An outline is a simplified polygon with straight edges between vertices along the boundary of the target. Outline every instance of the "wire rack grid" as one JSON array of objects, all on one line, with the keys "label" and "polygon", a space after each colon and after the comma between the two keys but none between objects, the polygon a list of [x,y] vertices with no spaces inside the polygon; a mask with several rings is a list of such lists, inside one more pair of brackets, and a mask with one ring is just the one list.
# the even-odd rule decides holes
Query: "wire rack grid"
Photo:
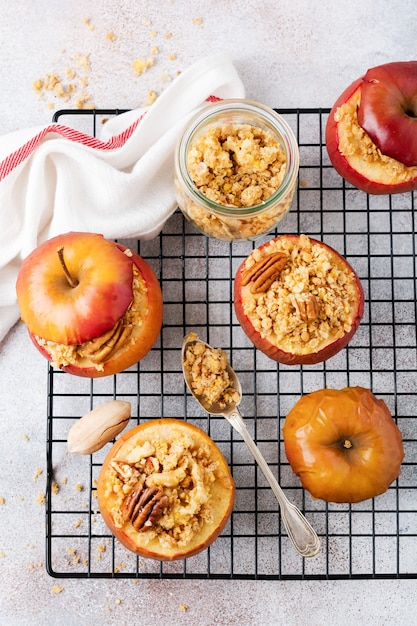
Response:
[{"label": "wire rack grid", "polygon": [[[291,209],[277,231],[255,242],[223,242],[201,236],[177,211],[153,241],[125,241],[151,264],[160,281],[164,299],[164,322],[157,344],[139,364],[113,377],[93,380],[74,377],[48,366],[46,550],[47,573],[56,578],[311,579],[417,578],[417,374],[415,225],[414,194],[368,196],[345,183],[329,164],[323,137],[328,109],[280,110],[296,134],[300,150],[299,187]],[[189,420],[208,432],[228,460],[237,487],[235,506],[228,525],[211,547],[193,558],[167,564],[138,557],[121,546],[107,529],[98,510],[95,487],[100,468],[111,444],[90,456],[68,455],[66,444],[68,430],[77,418],[107,399],[123,399],[132,402],[132,424],[162,416]],[[365,291],[365,317],[348,347],[326,362],[312,366],[281,366],[254,349],[235,319],[233,307],[233,279],[238,266],[251,250],[276,234],[303,233],[326,242],[343,254],[359,274]],[[384,495],[358,504],[334,504],[312,499],[301,487],[285,456],[281,431],[286,414],[303,394],[325,387],[339,388],[356,385],[366,386],[386,402],[402,432],[406,452],[401,474]],[[182,375],[180,354],[183,335],[192,330],[216,347],[224,348],[241,381],[244,395],[240,407],[251,433],[288,497],[301,508],[321,538],[321,550],[315,558],[303,559],[294,550],[282,526],[277,501],[240,438],[223,418],[205,415],[186,390]],[[122,111],[114,109],[89,111],[60,110],[53,118],[93,135],[105,120]]]}]

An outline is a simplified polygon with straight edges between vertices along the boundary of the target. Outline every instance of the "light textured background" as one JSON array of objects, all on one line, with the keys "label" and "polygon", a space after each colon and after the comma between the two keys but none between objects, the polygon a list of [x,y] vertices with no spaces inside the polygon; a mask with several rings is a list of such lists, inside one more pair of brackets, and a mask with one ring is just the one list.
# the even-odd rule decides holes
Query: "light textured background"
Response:
[{"label": "light textured background", "polygon": [[[415,54],[415,3],[411,0],[355,0],[343,1],[277,0],[265,3],[256,0],[188,2],[183,0],[161,1],[110,1],[0,0],[0,112],[0,133],[49,122],[54,109],[75,106],[75,99],[85,94],[96,107],[134,107],[145,104],[150,89],[160,93],[177,73],[210,51],[229,50],[246,87],[247,96],[275,107],[329,107],[345,86],[371,66],[388,61],[412,59]],[[2,398],[0,406],[0,494],[6,501],[0,508],[0,624],[17,625],[139,624],[153,626],[161,624],[297,625],[342,624],[410,625],[416,623],[415,581],[246,582],[230,581],[146,581],[54,580],[46,574],[44,562],[44,508],[36,503],[37,494],[45,490],[46,363],[29,344],[24,327],[17,325],[0,346],[0,375]],[[67,103],[47,92],[41,100],[32,87],[34,81],[54,72],[67,84],[66,69],[76,69],[86,80]],[[153,67],[139,77],[133,76],[132,61],[151,57],[151,47],[158,47]],[[77,55],[89,55],[90,68],[86,71],[78,64]],[[54,595],[51,590],[54,584],[63,584],[63,592]],[[37,468],[45,470],[34,482],[34,475]],[[190,606],[184,614],[179,604]],[[108,39],[109,32],[114,32],[114,42]]]}]

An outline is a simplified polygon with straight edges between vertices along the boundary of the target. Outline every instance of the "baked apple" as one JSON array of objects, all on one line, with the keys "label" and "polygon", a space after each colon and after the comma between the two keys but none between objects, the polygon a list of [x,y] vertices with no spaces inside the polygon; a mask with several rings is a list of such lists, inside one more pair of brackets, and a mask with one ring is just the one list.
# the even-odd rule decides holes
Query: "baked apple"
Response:
[{"label": "baked apple", "polygon": [[286,455],[293,470],[300,478],[303,486],[315,498],[338,503],[354,503],[378,496],[386,491],[391,483],[399,476],[404,453],[401,434],[384,401],[376,398],[370,390],[360,387],[348,387],[340,390],[324,389],[303,396],[289,412],[284,422],[283,433]]},{"label": "baked apple", "polygon": [[206,433],[191,423],[171,418],[163,418],[142,423],[121,436],[111,448],[100,471],[97,488],[99,507],[104,520],[111,532],[126,548],[143,557],[170,561],[191,557],[208,547],[220,534],[229,518],[234,504],[235,486],[228,466],[219,449]]},{"label": "baked apple", "polygon": [[107,240],[100,234],[70,232],[50,239],[39,246],[23,261],[16,283],[17,297],[22,319],[26,324],[31,339],[40,352],[56,367],[75,375],[94,378],[114,374],[128,368],[143,358],[155,343],[162,325],[163,305],[160,285],[152,269],[139,255],[120,245]]},{"label": "baked apple", "polygon": [[358,276],[346,260],[328,245],[303,235],[282,235],[254,250],[238,268],[234,283],[234,305],[236,316],[243,330],[255,346],[270,358],[283,364],[291,365],[319,363],[333,356],[347,345],[357,329],[364,312],[364,293]]},{"label": "baked apple", "polygon": [[337,172],[354,186],[370,194],[388,194],[406,192],[417,189],[417,61],[389,63],[372,68],[346,88],[336,101],[330,112],[326,126],[326,145],[330,160]]}]

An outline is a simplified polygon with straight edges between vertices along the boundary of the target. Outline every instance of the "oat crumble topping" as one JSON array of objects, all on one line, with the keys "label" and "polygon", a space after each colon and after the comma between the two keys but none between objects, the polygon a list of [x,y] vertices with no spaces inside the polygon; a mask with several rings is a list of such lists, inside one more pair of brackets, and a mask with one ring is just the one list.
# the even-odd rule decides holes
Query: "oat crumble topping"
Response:
[{"label": "oat crumble topping", "polygon": [[[266,255],[276,251],[284,252],[288,257],[287,265],[265,293],[251,293],[249,284],[242,288],[243,310],[262,337],[267,338],[275,345],[295,354],[305,354],[322,348],[350,330],[355,313],[359,295],[354,274],[348,272],[343,265],[338,263],[325,247],[313,242],[304,234],[298,238],[277,238],[261,251],[257,249],[247,258],[245,268],[249,267]],[[302,306],[303,301],[314,296],[316,311],[315,319],[305,319]]]},{"label": "oat crumble topping", "polygon": [[217,480],[218,464],[212,458],[209,445],[194,442],[192,437],[179,430],[175,440],[154,439],[140,443],[139,437],[133,437],[119,452],[115,459],[111,462],[106,476],[105,497],[112,501],[111,513],[116,527],[120,528],[132,523],[123,521],[122,512],[123,503],[136,484],[140,481],[147,489],[159,485],[167,498],[167,503],[158,519],[151,525],[138,531],[132,527],[132,532],[140,532],[142,538],[147,543],[157,538],[162,547],[186,546],[200,530],[204,524],[211,521],[214,515],[211,500],[211,485]]},{"label": "oat crumble topping", "polygon": [[185,194],[176,180],[176,188],[179,204],[187,216],[206,235],[227,240],[251,238],[266,232],[274,227],[290,208],[295,187],[295,183],[282,198],[272,205],[254,214],[247,214],[246,209],[254,206],[263,205],[282,184],[287,170],[287,163],[285,151],[271,132],[250,124],[231,124],[213,125],[194,139],[187,154],[187,167],[190,177],[200,193],[208,199],[227,209],[236,209],[233,215],[221,215],[199,205]]},{"label": "oat crumble topping", "polygon": [[276,138],[270,132],[249,124],[228,124],[226,125],[209,127],[207,131],[193,141],[187,155],[187,167],[191,178],[198,189],[211,200],[226,206],[241,207],[250,207],[265,201],[280,185],[286,172],[286,155]]},{"label": "oat crumble topping", "polygon": [[185,351],[184,360],[184,366],[186,370],[190,375],[190,384],[193,391],[196,395],[202,399],[204,405],[208,407],[217,402],[222,409],[228,405],[238,403],[240,399],[240,394],[235,388],[227,370],[227,356],[224,350],[207,346],[198,340],[197,335],[190,333],[189,338],[190,342],[195,341],[195,343],[190,343]]}]

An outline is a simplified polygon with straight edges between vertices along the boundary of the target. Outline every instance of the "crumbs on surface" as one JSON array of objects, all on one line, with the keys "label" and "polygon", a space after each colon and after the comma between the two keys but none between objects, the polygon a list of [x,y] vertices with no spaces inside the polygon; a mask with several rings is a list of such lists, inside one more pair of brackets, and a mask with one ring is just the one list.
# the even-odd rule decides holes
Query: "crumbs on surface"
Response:
[{"label": "crumbs on surface", "polygon": [[[96,109],[89,84],[92,76],[91,71],[90,54],[75,54],[68,56],[66,50],[62,50],[61,65],[44,74],[33,81],[33,88],[40,101],[44,102],[49,109],[54,109],[59,101],[72,106],[77,109]],[[151,20],[144,18],[141,25],[147,29],[150,46],[150,53],[143,50],[136,58],[124,60],[125,69],[133,71],[133,79],[139,78],[155,64],[157,56],[162,54],[170,61],[177,60],[177,55],[168,49],[168,42],[174,37],[172,32],[159,33],[157,29],[153,27]],[[92,21],[90,17],[86,16],[81,19],[83,27],[88,29],[91,33],[91,37],[99,37],[117,50],[120,48],[120,36],[115,29],[100,31]],[[165,83],[172,79],[163,69],[161,76],[157,79],[158,83]],[[196,17],[191,21],[198,26],[202,26],[203,21],[201,17]],[[145,105],[150,106],[156,100],[147,97]],[[152,90],[155,94],[158,90],[156,86]],[[61,67],[65,62],[66,68]],[[157,43],[161,44],[162,51]],[[176,74],[180,73],[177,69]]]},{"label": "crumbs on surface", "polygon": [[46,498],[45,493],[39,493],[36,498],[36,502],[39,504],[45,504],[46,500]]},{"label": "crumbs on surface", "polygon": [[58,594],[64,591],[64,587],[63,587],[59,585],[54,585],[51,589],[51,593],[54,594]]}]

